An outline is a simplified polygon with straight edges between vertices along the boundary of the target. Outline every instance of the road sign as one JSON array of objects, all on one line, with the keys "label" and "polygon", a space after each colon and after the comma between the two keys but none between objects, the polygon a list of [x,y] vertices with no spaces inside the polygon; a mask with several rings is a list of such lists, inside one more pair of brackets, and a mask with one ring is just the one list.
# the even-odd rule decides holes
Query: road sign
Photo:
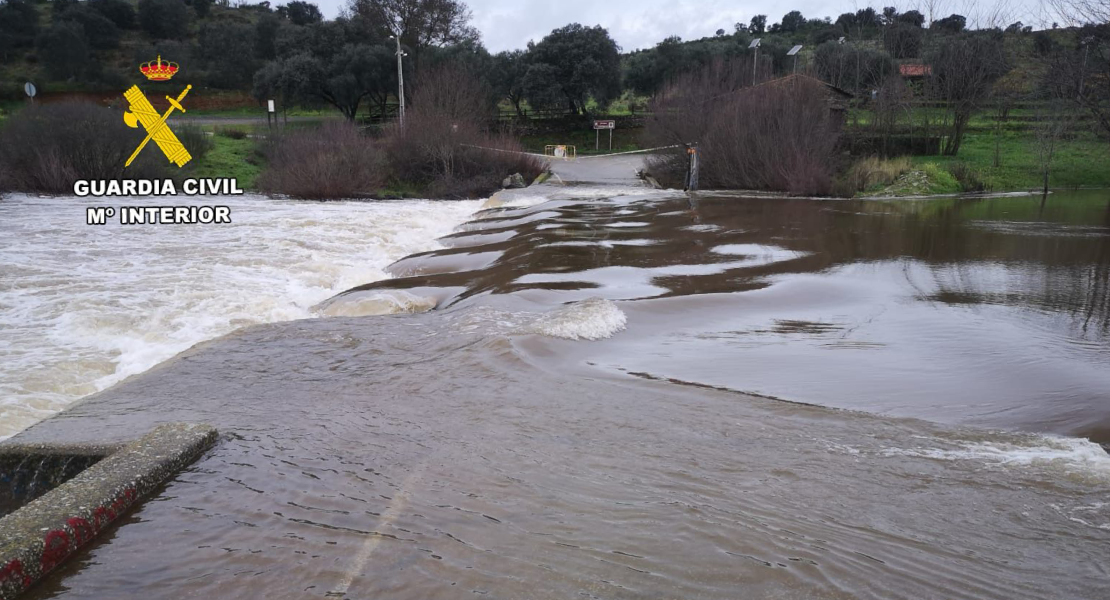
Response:
[{"label": "road sign", "polygon": [[609,150],[612,151],[612,132],[615,128],[616,123],[615,120],[596,120],[592,123],[595,130],[595,150],[599,150],[599,136],[600,130],[605,129],[609,130]]},{"label": "road sign", "polygon": [[267,101],[268,105],[268,112],[270,113],[274,113],[275,111],[275,104],[274,100],[271,99]]},{"label": "road sign", "polygon": [[33,83],[27,82],[24,86],[24,90],[27,96],[31,98],[35,97],[37,93],[37,90]]}]

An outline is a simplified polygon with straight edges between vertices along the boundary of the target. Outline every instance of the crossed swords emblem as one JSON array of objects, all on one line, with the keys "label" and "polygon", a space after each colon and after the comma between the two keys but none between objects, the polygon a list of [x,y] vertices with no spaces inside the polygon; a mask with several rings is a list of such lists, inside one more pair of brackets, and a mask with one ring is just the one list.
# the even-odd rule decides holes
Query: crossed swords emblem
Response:
[{"label": "crossed swords emblem", "polygon": [[147,132],[147,136],[135,150],[126,162],[125,167],[130,165],[147,144],[153,139],[169,161],[180,167],[189,162],[192,157],[165,122],[175,110],[186,112],[181,102],[192,88],[189,84],[176,99],[166,95],[170,106],[164,114],[159,114],[137,86],[132,86],[124,95],[130,106],[130,111],[124,112],[124,121],[130,128],[137,128],[140,124]]}]

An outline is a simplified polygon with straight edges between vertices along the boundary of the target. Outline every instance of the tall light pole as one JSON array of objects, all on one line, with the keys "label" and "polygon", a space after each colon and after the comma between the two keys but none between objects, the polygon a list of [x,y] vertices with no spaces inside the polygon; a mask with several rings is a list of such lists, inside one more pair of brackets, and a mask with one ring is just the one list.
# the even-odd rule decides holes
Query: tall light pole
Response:
[{"label": "tall light pole", "polygon": [[399,36],[393,35],[391,38],[396,40],[397,50],[396,49],[397,62],[398,84],[399,114],[399,120],[400,126],[403,130],[405,118],[405,104],[403,76],[402,58],[407,55],[401,48]]},{"label": "tall light pole", "polygon": [[761,38],[756,38],[750,43],[749,48],[754,50],[753,57],[753,86],[755,86],[757,81],[758,61],[758,52],[761,42]]}]

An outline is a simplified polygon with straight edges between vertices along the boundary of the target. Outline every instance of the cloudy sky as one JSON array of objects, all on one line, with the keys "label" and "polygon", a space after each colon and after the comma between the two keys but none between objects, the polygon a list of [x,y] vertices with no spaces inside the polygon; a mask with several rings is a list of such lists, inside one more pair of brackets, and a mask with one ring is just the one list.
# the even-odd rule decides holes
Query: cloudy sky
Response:
[{"label": "cloudy sky", "polygon": [[[830,17],[870,6],[880,10],[882,6],[895,6],[905,10],[928,4],[937,5],[941,17],[954,12],[968,16],[970,24],[976,20],[988,20],[1001,9],[998,19],[1006,24],[1019,20],[1027,24],[1038,24],[1041,19],[1040,0],[938,0],[867,2],[847,0],[573,0],[465,0],[473,14],[473,22],[482,34],[483,43],[491,52],[524,47],[529,40],[539,40],[553,29],[575,22],[587,25],[601,24],[625,51],[650,47],[670,35],[677,35],[684,39],[693,39],[713,35],[718,28],[731,32],[734,22],[748,22],[755,14],[767,14],[769,24],[777,21],[789,10],[800,10],[807,18]],[[348,0],[316,0],[326,17],[335,17]]]}]

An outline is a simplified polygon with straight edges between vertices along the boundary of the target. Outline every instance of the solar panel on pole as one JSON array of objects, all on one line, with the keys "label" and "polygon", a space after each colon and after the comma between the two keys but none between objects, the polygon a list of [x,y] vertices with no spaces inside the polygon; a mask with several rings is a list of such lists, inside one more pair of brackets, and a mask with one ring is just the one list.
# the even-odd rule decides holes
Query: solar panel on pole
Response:
[{"label": "solar panel on pole", "polygon": [[787,52],[787,56],[794,56],[794,74],[797,70],[797,56],[800,51],[804,46],[800,44],[794,46]]}]

